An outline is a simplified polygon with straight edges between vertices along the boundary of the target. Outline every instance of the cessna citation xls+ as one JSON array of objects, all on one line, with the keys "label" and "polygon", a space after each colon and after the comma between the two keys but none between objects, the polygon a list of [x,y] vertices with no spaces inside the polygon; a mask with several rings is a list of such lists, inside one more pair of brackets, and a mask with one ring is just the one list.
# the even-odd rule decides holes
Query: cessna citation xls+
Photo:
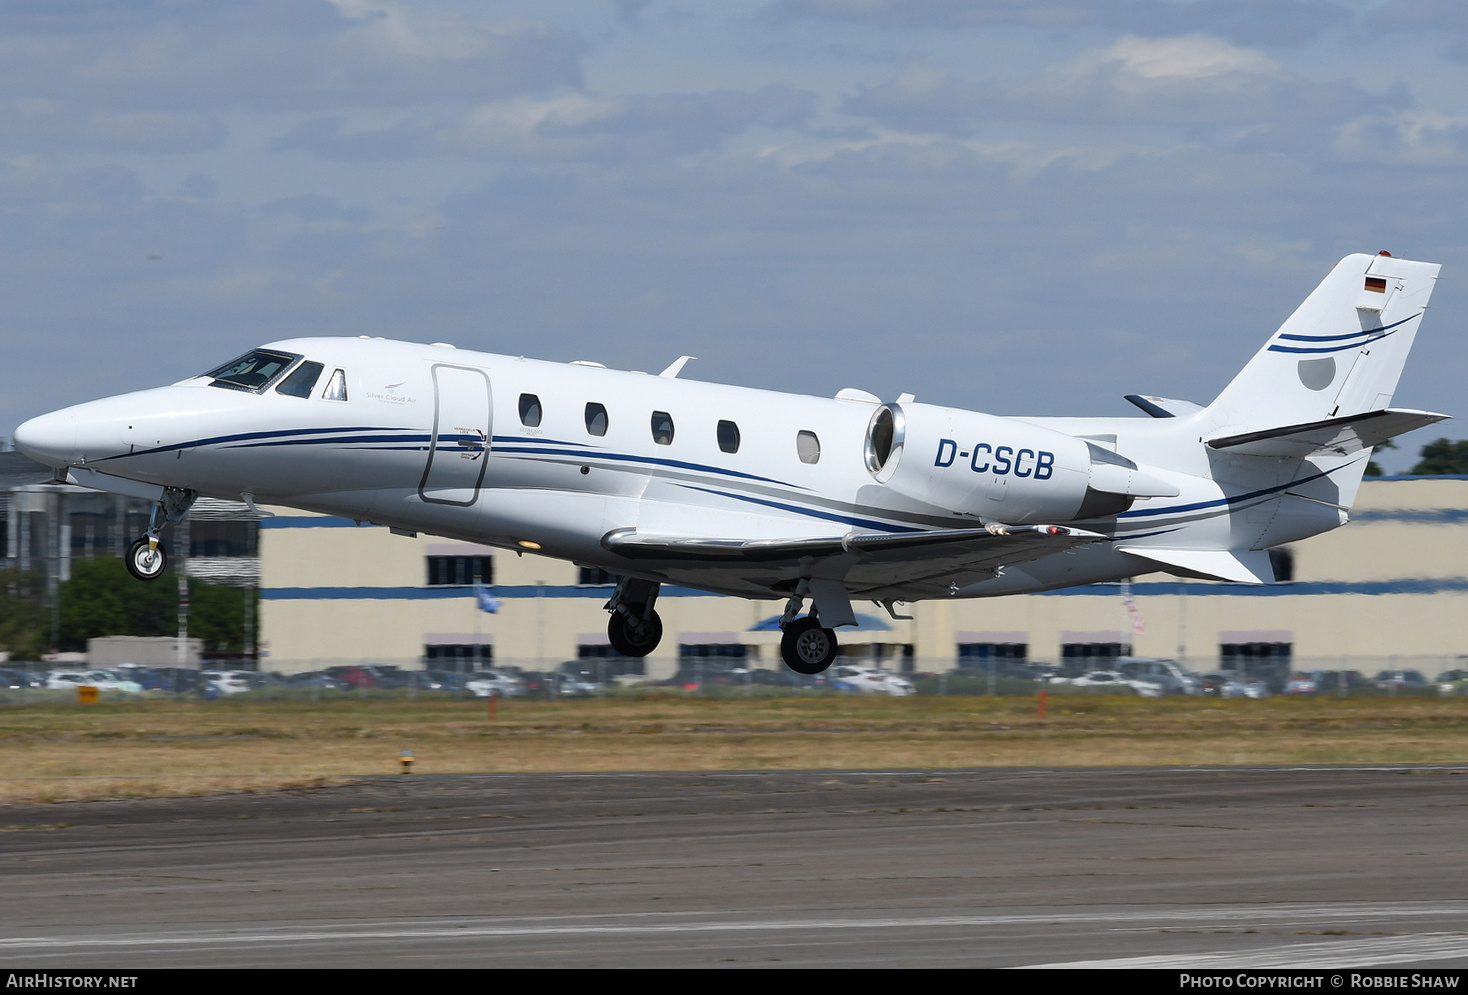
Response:
[{"label": "cessna citation xls+", "polygon": [[1007,595],[1119,579],[1154,571],[1256,585],[1274,581],[1267,550],[1344,525],[1373,445],[1447,416],[1389,406],[1440,267],[1383,253],[1344,258],[1211,404],[1129,395],[1148,418],[1009,418],[844,390],[830,399],[679,380],[683,358],[657,376],[377,339],[303,338],[267,344],[209,373],[168,386],[81,404],[27,421],[15,433],[17,447],[71,483],[155,500],[150,527],[131,547],[127,564],[138,577],[157,577],[166,565],[158,531],[185,515],[197,494],[281,505],[600,566],[623,577],[607,605],[611,644],[626,655],[647,655],[662,637],[655,602],[663,582],[748,598],[784,598],[782,654],[789,667],[806,674],[824,671],[838,652],[834,628],[856,624],[852,599],[871,599],[895,615],[898,601]]}]

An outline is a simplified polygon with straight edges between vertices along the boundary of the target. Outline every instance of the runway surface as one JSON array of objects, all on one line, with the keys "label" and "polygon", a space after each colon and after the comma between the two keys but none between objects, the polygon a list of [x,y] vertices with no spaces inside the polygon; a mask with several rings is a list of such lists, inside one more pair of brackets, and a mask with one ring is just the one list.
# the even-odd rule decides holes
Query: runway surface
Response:
[{"label": "runway surface", "polygon": [[897,771],[499,776],[400,776],[312,792],[0,808],[0,966],[38,968],[208,966],[1150,966],[1182,968],[1468,966],[1468,771],[1465,767]]}]

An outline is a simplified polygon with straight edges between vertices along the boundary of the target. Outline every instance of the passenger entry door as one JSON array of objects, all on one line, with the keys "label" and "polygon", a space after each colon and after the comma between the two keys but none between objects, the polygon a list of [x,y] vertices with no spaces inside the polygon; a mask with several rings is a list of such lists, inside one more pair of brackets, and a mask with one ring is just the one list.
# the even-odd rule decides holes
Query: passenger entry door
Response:
[{"label": "passenger entry door", "polygon": [[480,369],[434,363],[432,370],[434,389],[434,416],[428,457],[419,487],[419,496],[424,502],[468,507],[476,502],[484,478],[491,442],[491,388],[487,375]]}]

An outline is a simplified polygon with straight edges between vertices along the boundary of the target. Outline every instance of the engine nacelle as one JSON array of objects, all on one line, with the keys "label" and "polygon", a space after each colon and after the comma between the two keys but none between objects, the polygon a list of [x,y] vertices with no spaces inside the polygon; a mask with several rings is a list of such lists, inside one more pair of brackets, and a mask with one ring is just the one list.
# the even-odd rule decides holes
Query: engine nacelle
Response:
[{"label": "engine nacelle", "polygon": [[959,409],[913,403],[890,403],[877,409],[868,426],[865,448],[866,465],[876,480],[900,494],[950,512],[1011,524],[1053,523],[1104,517],[1126,510],[1137,496],[1179,493],[1176,488],[1139,470],[1135,463],[1085,440],[1020,421]]}]

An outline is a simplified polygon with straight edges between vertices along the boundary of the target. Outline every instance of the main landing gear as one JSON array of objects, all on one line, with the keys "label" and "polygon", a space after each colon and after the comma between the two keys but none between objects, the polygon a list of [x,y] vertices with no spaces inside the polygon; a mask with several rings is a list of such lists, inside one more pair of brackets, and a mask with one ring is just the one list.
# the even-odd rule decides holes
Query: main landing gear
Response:
[{"label": "main landing gear", "polygon": [[782,657],[787,665],[795,672],[807,676],[819,674],[828,669],[838,654],[839,646],[834,630],[822,626],[817,616],[812,614],[793,620],[784,627],[780,648]]},{"label": "main landing gear", "polygon": [[810,613],[802,617],[798,616],[813,585],[809,578],[803,578],[788,601],[779,622],[783,633],[780,646],[782,659],[796,673],[811,676],[824,672],[834,661],[839,651],[839,644],[834,630],[821,624],[817,612],[817,605],[813,604]]},{"label": "main landing gear", "polygon": [[168,559],[165,547],[159,541],[159,533],[167,525],[180,521],[189,510],[197,496],[196,492],[174,488],[164,488],[162,495],[152,509],[148,527],[144,535],[133,542],[129,547],[125,557],[125,563],[130,573],[138,579],[146,581],[155,580],[165,572]]},{"label": "main landing gear", "polygon": [[605,607],[612,613],[608,623],[608,639],[613,648],[625,656],[641,658],[651,653],[659,644],[663,634],[662,621],[654,608],[660,587],[659,583],[628,578],[624,578]]}]

